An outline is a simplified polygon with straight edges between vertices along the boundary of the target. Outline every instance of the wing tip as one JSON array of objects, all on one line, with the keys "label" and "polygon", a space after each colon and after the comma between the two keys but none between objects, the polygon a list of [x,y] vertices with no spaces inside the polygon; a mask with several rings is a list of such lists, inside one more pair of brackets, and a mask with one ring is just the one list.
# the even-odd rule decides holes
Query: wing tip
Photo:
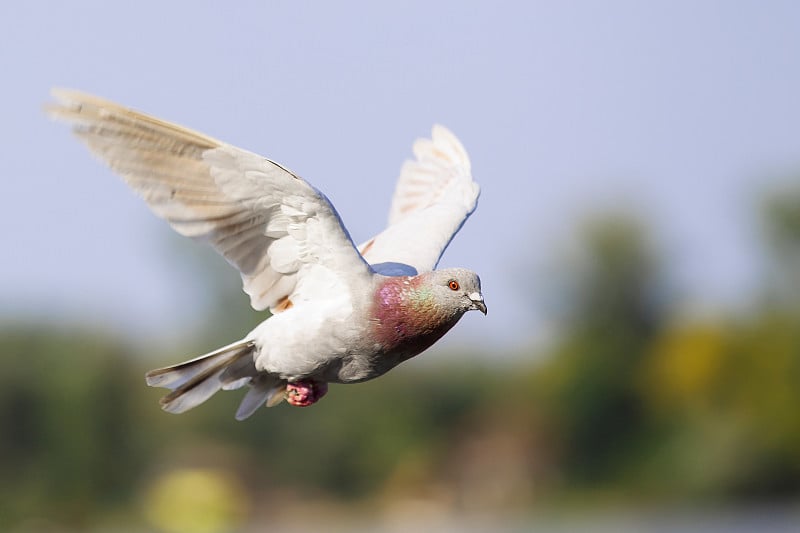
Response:
[{"label": "wing tip", "polygon": [[117,104],[82,91],[76,89],[61,87],[52,87],[49,92],[51,97],[56,101],[46,103],[44,107],[50,107],[58,109],[71,108],[79,109],[82,106],[90,104],[97,106],[105,105],[119,107]]},{"label": "wing tip", "polygon": [[445,138],[458,139],[452,131],[452,130],[440,123],[434,123],[431,130],[432,139],[441,138]]},{"label": "wing tip", "polygon": [[113,102],[76,89],[59,87],[52,87],[49,92],[53,100],[43,104],[43,111],[52,119],[66,122],[77,126],[81,124],[96,121],[103,113],[104,108],[106,112],[110,110],[130,112],[127,108]]},{"label": "wing tip", "polygon": [[74,106],[70,97],[73,91],[72,90],[58,87],[54,87],[50,89],[50,95],[54,101],[45,102],[42,106],[42,110],[49,118],[56,120],[67,120],[67,115],[70,111],[70,107]]},{"label": "wing tip", "polygon": [[461,166],[468,174],[471,170],[471,163],[467,152],[464,146],[456,135],[447,127],[439,123],[434,123],[431,130],[431,134],[430,138],[419,138],[413,144],[412,149],[417,161],[422,162],[428,160],[440,161],[449,166]]}]

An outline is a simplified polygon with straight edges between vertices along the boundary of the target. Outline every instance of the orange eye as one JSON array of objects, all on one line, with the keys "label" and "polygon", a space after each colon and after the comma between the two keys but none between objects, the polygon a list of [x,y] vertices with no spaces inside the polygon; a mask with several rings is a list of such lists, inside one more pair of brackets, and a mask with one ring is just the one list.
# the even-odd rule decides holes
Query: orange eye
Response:
[{"label": "orange eye", "polygon": [[455,291],[459,290],[460,286],[458,282],[455,280],[450,280],[448,283],[449,288],[454,291]]}]

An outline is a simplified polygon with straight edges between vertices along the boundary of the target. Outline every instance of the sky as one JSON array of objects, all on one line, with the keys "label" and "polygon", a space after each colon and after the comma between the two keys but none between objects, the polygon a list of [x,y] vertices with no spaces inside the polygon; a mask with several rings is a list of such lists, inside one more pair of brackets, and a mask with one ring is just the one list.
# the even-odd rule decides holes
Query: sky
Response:
[{"label": "sky", "polygon": [[800,2],[769,2],[590,2],[157,2],[144,0],[134,3],[86,2],[3,2],[0,6],[0,93],[4,102],[0,131],[5,166],[0,231],[5,250],[0,265],[0,320],[95,325],[135,338],[188,338],[202,326],[207,298],[180,240],[116,177],[40,110],[52,86],[77,88],[190,127],[281,162],[328,195],[357,243],[383,229],[396,177],[414,139],[429,134],[432,123],[443,123],[458,135],[469,152],[482,193],[478,208],[445,253],[440,266],[465,266],[481,274],[489,315],[469,314],[444,342],[452,346],[471,344],[502,348],[522,345],[546,334],[552,321],[531,288],[546,284],[540,273],[585,214],[624,205],[649,221],[678,279],[685,305],[698,308],[735,306],[759,278],[753,213],[770,178],[800,170]]}]

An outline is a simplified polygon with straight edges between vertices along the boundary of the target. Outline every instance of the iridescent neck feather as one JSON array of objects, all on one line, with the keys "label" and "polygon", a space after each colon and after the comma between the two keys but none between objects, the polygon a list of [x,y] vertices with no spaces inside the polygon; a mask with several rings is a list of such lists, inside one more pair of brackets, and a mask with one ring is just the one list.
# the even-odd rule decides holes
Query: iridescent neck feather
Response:
[{"label": "iridescent neck feather", "polygon": [[388,278],[376,291],[374,305],[373,320],[376,338],[386,351],[391,351],[398,346],[408,347],[403,350],[405,357],[412,357],[430,346],[449,330],[463,314],[463,310],[457,309],[447,306],[436,297],[435,288],[428,283],[428,277],[423,274],[419,276],[404,276]]}]

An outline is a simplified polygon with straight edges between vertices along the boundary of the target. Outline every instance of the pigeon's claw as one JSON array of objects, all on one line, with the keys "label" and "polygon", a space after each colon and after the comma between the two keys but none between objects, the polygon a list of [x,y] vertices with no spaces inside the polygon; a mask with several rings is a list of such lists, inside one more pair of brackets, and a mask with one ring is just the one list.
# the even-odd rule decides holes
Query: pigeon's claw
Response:
[{"label": "pigeon's claw", "polygon": [[291,405],[301,407],[309,406],[320,400],[328,392],[328,384],[324,382],[306,381],[299,381],[288,383],[286,387],[286,401]]}]

